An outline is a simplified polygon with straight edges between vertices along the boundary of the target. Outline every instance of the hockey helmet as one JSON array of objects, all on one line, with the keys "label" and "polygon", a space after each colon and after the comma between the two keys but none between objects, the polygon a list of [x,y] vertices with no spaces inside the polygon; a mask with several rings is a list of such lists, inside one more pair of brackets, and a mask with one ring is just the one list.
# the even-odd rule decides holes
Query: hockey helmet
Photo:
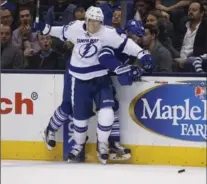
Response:
[{"label": "hockey helmet", "polygon": [[134,34],[139,37],[143,37],[145,32],[145,30],[144,25],[142,21],[138,21],[134,19],[133,19],[131,20],[130,20],[126,23],[125,28],[125,30],[132,32]]},{"label": "hockey helmet", "polygon": [[91,6],[87,9],[87,10],[85,14],[86,21],[87,20],[92,19],[90,20],[95,20],[99,21],[103,23],[104,19],[104,15],[101,9],[102,8]]}]

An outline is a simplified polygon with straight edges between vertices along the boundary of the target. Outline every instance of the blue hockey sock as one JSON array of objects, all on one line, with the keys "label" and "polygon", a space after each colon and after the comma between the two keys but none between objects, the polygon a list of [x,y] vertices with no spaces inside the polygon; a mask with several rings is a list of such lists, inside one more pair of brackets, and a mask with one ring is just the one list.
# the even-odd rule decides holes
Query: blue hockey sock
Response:
[{"label": "blue hockey sock", "polygon": [[113,122],[111,133],[109,138],[109,142],[120,142],[120,124],[118,114],[119,113],[115,112],[114,123]]},{"label": "blue hockey sock", "polygon": [[54,132],[58,131],[61,126],[66,122],[69,122],[69,114],[67,114],[64,112],[63,111],[61,108],[61,106],[59,106],[55,111],[52,117],[51,118],[48,126],[49,130],[53,131]]}]

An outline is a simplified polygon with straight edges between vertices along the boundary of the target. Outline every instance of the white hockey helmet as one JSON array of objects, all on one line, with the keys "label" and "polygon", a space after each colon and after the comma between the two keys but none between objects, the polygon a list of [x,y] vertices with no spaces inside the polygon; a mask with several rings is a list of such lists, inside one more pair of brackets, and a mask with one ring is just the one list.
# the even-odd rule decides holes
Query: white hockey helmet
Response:
[{"label": "white hockey helmet", "polygon": [[88,22],[89,19],[94,20],[96,20],[102,22],[103,24],[104,19],[104,15],[101,9],[102,8],[91,6],[87,9],[87,10],[85,14],[85,17]]}]

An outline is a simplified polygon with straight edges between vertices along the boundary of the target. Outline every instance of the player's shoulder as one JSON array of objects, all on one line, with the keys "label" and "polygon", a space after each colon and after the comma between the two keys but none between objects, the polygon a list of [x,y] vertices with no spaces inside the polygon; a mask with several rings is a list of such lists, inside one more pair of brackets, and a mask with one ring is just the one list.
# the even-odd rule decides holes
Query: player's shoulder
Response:
[{"label": "player's shoulder", "polygon": [[116,28],[110,27],[112,26],[105,25],[104,27],[105,31],[109,37],[111,34],[112,37],[116,35],[118,35],[124,38],[126,38],[126,35],[123,29],[119,28],[118,29]]},{"label": "player's shoulder", "polygon": [[103,27],[104,31],[108,33],[108,34],[112,33],[110,34],[119,34],[119,30],[118,32],[117,29],[111,26],[105,25]]},{"label": "player's shoulder", "polygon": [[116,29],[111,26],[107,25],[103,25],[103,27],[105,30],[106,31],[112,31],[110,32],[116,31],[114,30]]},{"label": "player's shoulder", "polygon": [[72,21],[68,23],[68,24],[64,26],[64,29],[67,30],[69,28],[75,28],[73,29],[77,28],[75,29],[80,29],[81,25],[82,27],[84,23],[84,21],[76,20],[74,21]]}]

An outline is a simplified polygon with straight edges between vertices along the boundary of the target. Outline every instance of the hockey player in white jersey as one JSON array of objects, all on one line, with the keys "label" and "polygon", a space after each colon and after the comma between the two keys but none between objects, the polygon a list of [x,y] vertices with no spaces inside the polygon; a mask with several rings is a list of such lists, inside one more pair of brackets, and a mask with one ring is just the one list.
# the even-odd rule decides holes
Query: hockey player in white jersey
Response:
[{"label": "hockey player in white jersey", "polygon": [[101,9],[96,7],[90,7],[86,13],[86,21],[78,21],[72,22],[68,25],[63,27],[52,27],[47,25],[43,31],[43,34],[49,34],[65,41],[71,41],[74,45],[69,71],[71,78],[71,97],[74,120],[74,139],[76,143],[72,150],[69,154],[68,159],[70,161],[75,159],[81,152],[87,136],[88,120],[92,114],[93,101],[96,95],[100,96],[98,117],[97,138],[98,136],[97,150],[98,156],[101,163],[106,163],[108,156],[108,139],[114,119],[114,115],[112,107],[114,106],[114,101],[110,78],[108,75],[108,70],[114,71],[120,78],[120,83],[125,85],[136,77],[139,71],[132,67],[128,66],[124,66],[117,62],[112,63],[106,62],[100,64],[98,60],[98,55],[102,46],[110,46],[115,49],[119,49],[124,53],[136,57],[142,61],[151,60],[151,57],[148,52],[144,51],[131,40],[122,38],[113,28],[103,26],[102,23],[104,19]]}]

